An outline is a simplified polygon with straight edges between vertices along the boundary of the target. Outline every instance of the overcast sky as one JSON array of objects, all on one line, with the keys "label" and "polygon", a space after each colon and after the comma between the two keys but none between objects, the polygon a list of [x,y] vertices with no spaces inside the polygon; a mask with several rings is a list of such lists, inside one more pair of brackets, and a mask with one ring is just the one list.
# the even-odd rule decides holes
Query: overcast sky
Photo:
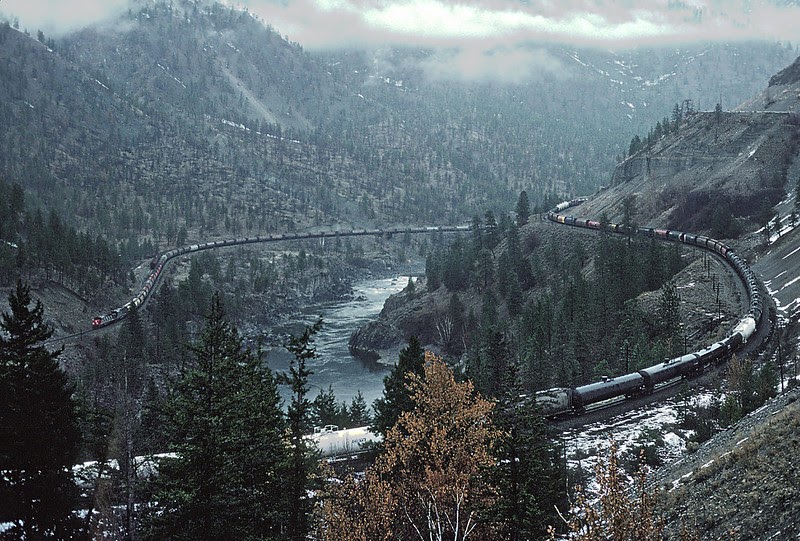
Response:
[{"label": "overcast sky", "polygon": [[[236,5],[245,6],[283,35],[311,50],[370,45],[421,45],[449,52],[448,68],[467,78],[471,72],[486,74],[495,71],[508,75],[513,66],[533,65],[546,66],[546,54],[529,44],[544,41],[552,41],[620,50],[635,45],[678,44],[704,40],[726,41],[752,39],[800,43],[800,7],[793,5],[779,7],[778,4],[795,4],[799,1],[778,0],[416,0],[237,0]],[[0,0],[0,13],[18,15],[21,27],[33,32],[41,28],[47,34],[57,34],[108,19],[129,8],[130,0]]]}]

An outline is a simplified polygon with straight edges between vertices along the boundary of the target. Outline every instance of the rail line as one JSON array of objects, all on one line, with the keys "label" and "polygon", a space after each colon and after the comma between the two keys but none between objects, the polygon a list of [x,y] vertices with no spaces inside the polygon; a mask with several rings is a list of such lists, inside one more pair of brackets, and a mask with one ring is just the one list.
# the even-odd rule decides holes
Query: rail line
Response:
[{"label": "rail line", "polygon": [[684,244],[706,250],[719,257],[735,271],[745,288],[748,300],[748,309],[726,337],[697,351],[664,361],[631,373],[572,388],[563,387],[538,391],[534,398],[547,416],[586,412],[588,407],[617,398],[652,394],[658,385],[700,373],[713,362],[723,360],[734,353],[741,351],[752,337],[757,336],[763,325],[766,309],[762,300],[760,282],[745,260],[730,247],[717,239],[674,230],[630,226],[622,224],[608,223],[563,214],[567,209],[584,203],[589,198],[579,198],[561,203],[547,213],[547,219],[554,223],[598,231],[606,231],[628,236],[653,239]]},{"label": "rail line", "polygon": [[96,316],[92,319],[92,328],[65,336],[51,339],[44,343],[50,345],[76,338],[80,338],[99,329],[116,323],[125,318],[130,311],[144,306],[159,282],[165,266],[176,257],[211,249],[252,244],[321,239],[332,239],[349,237],[370,236],[391,238],[395,235],[448,233],[469,231],[471,226],[466,225],[456,226],[422,226],[373,229],[331,230],[315,232],[308,232],[262,235],[232,238],[188,245],[163,252],[155,256],[151,262],[151,270],[135,297],[122,306],[111,311],[104,315]]}]

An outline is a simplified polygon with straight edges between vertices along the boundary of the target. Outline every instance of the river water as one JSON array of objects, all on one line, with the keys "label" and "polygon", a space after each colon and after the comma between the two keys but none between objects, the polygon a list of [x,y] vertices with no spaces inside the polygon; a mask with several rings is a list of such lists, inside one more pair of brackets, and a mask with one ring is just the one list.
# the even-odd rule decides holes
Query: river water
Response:
[{"label": "river water", "polygon": [[[391,278],[377,278],[356,282],[353,287],[353,296],[348,299],[309,306],[290,320],[281,330],[299,336],[307,325],[313,324],[320,316],[323,320],[323,326],[313,342],[319,357],[310,361],[307,366],[314,372],[309,379],[311,386],[309,397],[312,401],[322,389],[327,390],[331,385],[339,403],[343,401],[349,405],[360,389],[370,408],[375,399],[383,395],[383,379],[397,361],[396,353],[378,360],[366,360],[354,357],[349,353],[348,344],[351,333],[368,322],[376,319],[385,301],[390,295],[400,292],[408,284],[408,276],[399,276]],[[276,372],[287,371],[291,356],[283,347],[266,350],[266,362]],[[282,386],[281,393],[287,404],[290,396],[288,387]]]}]

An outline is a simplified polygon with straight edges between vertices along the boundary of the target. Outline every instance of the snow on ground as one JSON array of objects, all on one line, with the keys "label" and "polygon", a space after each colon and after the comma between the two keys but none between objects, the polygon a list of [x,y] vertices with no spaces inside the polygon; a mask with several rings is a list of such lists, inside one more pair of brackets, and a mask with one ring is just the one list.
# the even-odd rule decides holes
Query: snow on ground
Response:
[{"label": "snow on ground", "polygon": [[[606,456],[612,439],[617,443],[620,462],[625,462],[627,458],[636,457],[639,449],[653,444],[653,439],[661,439],[664,444],[659,443],[657,450],[658,457],[664,465],[687,455],[687,442],[694,432],[680,428],[682,412],[696,406],[706,406],[711,402],[713,395],[710,390],[702,390],[690,396],[677,395],[660,402],[631,410],[601,421],[578,428],[566,430],[560,434],[564,444],[569,468],[573,470],[581,470],[592,475],[598,460]],[[589,484],[590,491],[596,488],[593,479]]]}]

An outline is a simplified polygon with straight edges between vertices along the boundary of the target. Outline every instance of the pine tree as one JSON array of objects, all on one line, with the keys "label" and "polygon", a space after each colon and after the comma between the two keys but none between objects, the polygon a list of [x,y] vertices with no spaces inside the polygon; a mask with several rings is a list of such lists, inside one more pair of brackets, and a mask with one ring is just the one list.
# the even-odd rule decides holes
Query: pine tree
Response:
[{"label": "pine tree", "polygon": [[408,341],[408,345],[400,352],[398,362],[384,379],[384,389],[382,398],[376,399],[373,406],[375,414],[371,430],[376,433],[385,436],[397,421],[402,413],[413,409],[413,402],[409,391],[406,386],[408,374],[413,373],[419,375],[423,374],[424,358],[424,352],[416,336],[411,336]]},{"label": "pine tree", "polygon": [[292,336],[286,348],[294,357],[289,366],[289,373],[282,374],[281,383],[291,386],[292,396],[287,412],[289,435],[289,465],[287,474],[288,494],[288,516],[287,525],[289,538],[298,541],[305,539],[310,529],[310,516],[314,505],[308,493],[311,486],[315,465],[315,461],[308,443],[304,437],[311,429],[311,403],[307,397],[309,390],[308,378],[313,372],[306,366],[306,362],[317,357],[316,350],[313,345],[315,334],[323,327],[320,319],[312,325],[306,328],[300,337]]},{"label": "pine tree", "polygon": [[145,537],[151,539],[182,539],[263,538],[275,536],[285,528],[286,502],[284,498],[285,467],[287,462],[283,433],[284,425],[276,383],[272,374],[255,355],[243,347],[238,331],[226,321],[219,295],[214,293],[200,342],[190,348],[196,360],[184,370],[166,405],[169,435],[175,458],[163,459],[159,470],[153,507],[147,517]]},{"label": "pine tree", "polygon": [[67,539],[74,535],[78,528],[73,512],[77,505],[77,492],[70,469],[77,462],[80,437],[71,387],[57,361],[60,351],[51,353],[42,345],[53,333],[43,321],[44,308],[38,300],[32,310],[29,287],[18,280],[15,290],[9,297],[11,312],[2,314],[0,341],[0,472],[0,520],[10,521],[15,525],[5,533],[27,539]]},{"label": "pine tree", "polygon": [[671,280],[662,286],[659,298],[658,314],[660,325],[660,329],[664,339],[673,346],[667,350],[669,355],[674,355],[682,352],[680,303],[680,299],[675,282]]},{"label": "pine tree", "polygon": [[519,228],[528,223],[530,215],[530,204],[527,192],[523,190],[520,193],[516,207],[516,223]]},{"label": "pine tree", "polygon": [[352,427],[361,427],[369,424],[371,420],[366,401],[361,391],[359,390],[356,396],[353,397],[349,411],[350,423]]},{"label": "pine tree", "polygon": [[312,404],[312,417],[316,426],[321,426],[337,424],[338,411],[335,393],[331,384],[327,391],[320,389],[319,393]]},{"label": "pine tree", "polygon": [[503,391],[495,408],[493,418],[495,425],[502,433],[496,450],[497,464],[492,473],[493,482],[498,490],[498,499],[490,514],[501,524],[498,538],[514,541],[526,539],[540,539],[545,535],[548,525],[558,519],[556,508],[564,509],[568,506],[566,492],[566,466],[560,446],[556,444],[552,429],[548,427],[534,401],[522,398],[523,390],[519,380],[517,363],[510,363],[505,373]]}]

